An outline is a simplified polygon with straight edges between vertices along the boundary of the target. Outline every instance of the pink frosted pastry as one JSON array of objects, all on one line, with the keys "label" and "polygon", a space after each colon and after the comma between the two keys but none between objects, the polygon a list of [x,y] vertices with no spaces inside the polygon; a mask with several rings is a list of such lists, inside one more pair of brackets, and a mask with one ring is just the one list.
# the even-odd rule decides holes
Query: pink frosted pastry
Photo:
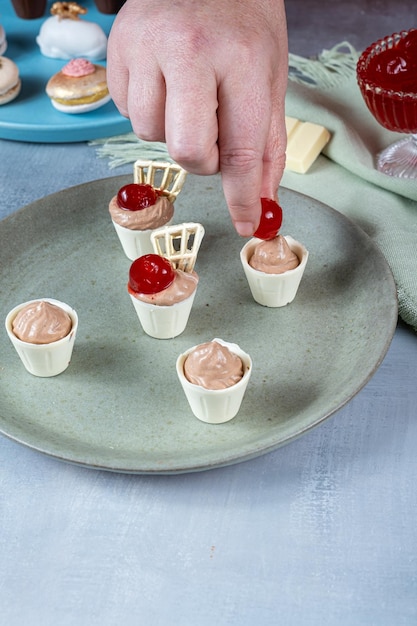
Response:
[{"label": "pink frosted pastry", "polygon": [[99,108],[111,100],[107,85],[106,74],[106,68],[100,65],[94,64],[87,59],[77,58],[70,61],[57,73],[50,78],[46,86],[46,92],[55,108],[64,113],[76,114],[88,112]]}]

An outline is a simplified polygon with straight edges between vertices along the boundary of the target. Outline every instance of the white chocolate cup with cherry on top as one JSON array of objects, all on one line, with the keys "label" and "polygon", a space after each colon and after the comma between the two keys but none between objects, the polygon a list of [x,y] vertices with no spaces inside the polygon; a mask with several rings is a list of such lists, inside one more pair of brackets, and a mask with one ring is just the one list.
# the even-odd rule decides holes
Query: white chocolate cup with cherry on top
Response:
[{"label": "white chocolate cup with cherry on top", "polygon": [[199,346],[195,346],[180,354],[176,362],[176,369],[179,380],[191,409],[195,417],[208,424],[221,424],[229,421],[237,415],[241,406],[252,371],[252,358],[236,344],[227,342],[220,339],[214,339],[212,343],[217,343],[226,348],[233,354],[240,358],[242,365],[242,375],[239,381],[230,386],[219,389],[210,389],[190,381],[187,377],[184,368],[186,360]]},{"label": "white chocolate cup with cherry on top", "polygon": [[193,270],[187,272],[175,268],[169,259],[154,253],[139,257],[131,264],[127,289],[140,322],[145,333],[157,339],[171,339],[182,333],[186,328],[193,304],[199,280],[197,273]]},{"label": "white chocolate cup with cherry on top", "polygon": [[[60,374],[68,368],[71,359],[78,326],[78,316],[75,310],[67,304],[51,298],[40,298],[40,299],[28,301],[13,308],[8,314],[5,321],[6,331],[26,370],[34,376],[43,377],[52,377]],[[28,339],[23,340],[16,335],[17,330],[13,330],[16,317],[25,310],[33,310],[39,303],[51,305],[57,309],[60,315],[65,314],[67,323],[69,317],[69,329],[65,330],[60,334],[66,333],[63,337],[43,343],[35,343],[29,330]],[[56,320],[51,323],[56,326]]]},{"label": "white chocolate cup with cherry on top", "polygon": [[161,195],[151,185],[132,183],[122,187],[109,203],[109,210],[112,221],[125,255],[132,261],[143,255],[152,253],[153,249],[151,241],[151,235],[154,229],[169,224],[172,220],[174,212],[173,204],[167,196]]},{"label": "white chocolate cup with cherry on top", "polygon": [[240,253],[240,257],[244,272],[250,288],[251,293],[255,301],[260,304],[267,307],[283,307],[290,303],[295,299],[308,259],[309,253],[305,246],[290,236],[285,236],[284,238],[292,252],[298,257],[299,263],[294,269],[290,269],[282,273],[267,273],[253,268],[249,263],[254,253],[256,247],[264,241],[257,238],[250,239],[243,247]]},{"label": "white chocolate cup with cherry on top", "polygon": [[180,192],[186,178],[187,172],[177,164],[168,162],[150,161],[136,161],[134,165],[134,182],[123,186],[110,201],[109,210],[113,224],[125,254],[132,261],[139,257],[154,251],[151,241],[151,236],[154,230],[171,224],[174,213],[174,203]]},{"label": "white chocolate cup with cherry on top", "polygon": [[164,339],[173,338],[181,334],[186,328],[193,304],[199,280],[194,268],[198,252],[204,233],[204,227],[198,223],[192,222],[163,227],[154,231],[151,238],[154,252],[137,258],[131,265],[129,272],[128,291],[144,331],[153,338]]}]

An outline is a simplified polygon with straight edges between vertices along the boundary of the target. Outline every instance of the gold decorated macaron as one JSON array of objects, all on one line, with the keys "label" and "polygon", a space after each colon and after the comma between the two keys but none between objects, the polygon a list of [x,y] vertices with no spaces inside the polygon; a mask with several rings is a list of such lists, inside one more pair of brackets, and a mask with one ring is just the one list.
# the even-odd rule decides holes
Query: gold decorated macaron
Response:
[{"label": "gold decorated macaron", "polygon": [[86,59],[81,58],[77,58],[70,61],[57,73],[50,78],[46,86],[46,93],[51,99],[53,106],[58,110],[65,113],[84,113],[98,108],[109,102],[110,96],[107,85],[106,74],[106,68],[100,65],[94,64]]}]

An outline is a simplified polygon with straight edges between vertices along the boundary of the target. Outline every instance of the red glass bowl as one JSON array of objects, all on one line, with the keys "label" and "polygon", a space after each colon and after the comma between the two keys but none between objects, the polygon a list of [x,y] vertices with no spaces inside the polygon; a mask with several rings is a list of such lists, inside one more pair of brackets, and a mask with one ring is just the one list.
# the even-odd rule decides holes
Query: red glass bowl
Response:
[{"label": "red glass bowl", "polygon": [[[412,55],[416,54],[417,29],[412,29],[392,34],[372,44],[361,54],[357,64],[357,81],[364,100],[369,110],[381,126],[389,130],[406,134],[404,138],[387,147],[376,156],[376,166],[377,170],[387,175],[407,179],[417,179],[417,60],[410,54],[409,42],[411,41]],[[405,68],[411,59],[410,71],[406,70],[406,80],[400,68]],[[387,61],[395,64],[389,73]],[[403,46],[401,40],[405,38],[411,34]],[[377,70],[379,54],[381,63]],[[403,85],[407,86],[406,90],[401,89]],[[407,47],[407,53],[403,52]],[[383,55],[384,51],[389,54]]]},{"label": "red glass bowl", "polygon": [[370,72],[370,64],[374,58],[387,50],[391,49],[411,31],[403,31],[385,37],[370,45],[361,55],[357,64],[357,80],[364,100],[369,110],[380,124],[388,130],[410,134],[417,133],[417,91],[399,91],[386,88],[375,82],[375,72]]}]

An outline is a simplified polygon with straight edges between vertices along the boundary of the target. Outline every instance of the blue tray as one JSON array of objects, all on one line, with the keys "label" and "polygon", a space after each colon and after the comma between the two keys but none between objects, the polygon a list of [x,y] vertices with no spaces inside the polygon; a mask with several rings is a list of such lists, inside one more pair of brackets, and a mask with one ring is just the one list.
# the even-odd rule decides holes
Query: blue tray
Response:
[{"label": "blue tray", "polygon": [[[97,110],[83,114],[65,114],[55,110],[45,92],[46,84],[50,77],[61,69],[67,61],[47,58],[41,54],[35,39],[44,20],[49,16],[50,2],[44,17],[33,20],[24,20],[16,16],[10,1],[3,0],[1,4],[0,21],[5,30],[8,46],[4,55],[11,59],[18,65],[22,83],[21,94],[13,101],[0,107],[0,138],[19,141],[54,143],[63,143],[84,141],[131,132],[131,122],[120,115],[112,101]],[[89,10],[84,19],[99,23],[108,35],[115,16],[102,14],[97,10],[92,0],[80,0],[80,4]]]}]

